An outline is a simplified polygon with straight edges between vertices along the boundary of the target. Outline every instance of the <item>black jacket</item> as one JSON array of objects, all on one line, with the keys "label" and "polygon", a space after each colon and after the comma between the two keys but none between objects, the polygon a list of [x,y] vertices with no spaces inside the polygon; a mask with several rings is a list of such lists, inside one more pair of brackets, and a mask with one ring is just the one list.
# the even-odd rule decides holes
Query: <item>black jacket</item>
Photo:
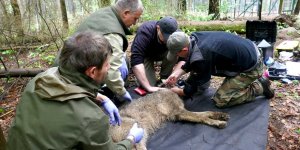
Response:
[{"label": "black jacket", "polygon": [[191,95],[197,90],[197,86],[205,83],[209,81],[211,77],[211,75],[227,77],[230,76],[236,76],[238,73],[243,72],[252,67],[257,63],[257,55],[256,50],[253,43],[249,40],[233,34],[225,32],[221,32],[217,31],[211,32],[196,32],[192,33],[191,38],[191,42],[189,50],[189,55],[186,61],[186,64],[181,68],[184,70],[191,73],[192,78],[197,80],[190,83],[185,87],[184,91],[186,95]]}]

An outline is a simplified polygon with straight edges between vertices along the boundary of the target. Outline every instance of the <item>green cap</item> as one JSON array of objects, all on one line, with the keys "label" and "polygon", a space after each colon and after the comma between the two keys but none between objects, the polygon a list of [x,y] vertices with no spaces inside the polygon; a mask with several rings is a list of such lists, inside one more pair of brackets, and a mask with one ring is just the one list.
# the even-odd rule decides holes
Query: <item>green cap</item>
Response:
[{"label": "green cap", "polygon": [[172,61],[177,58],[177,53],[189,44],[189,36],[183,32],[182,31],[178,31],[176,32],[175,32],[169,36],[169,38],[167,42],[167,46],[169,51],[167,55],[167,59],[170,61]]}]

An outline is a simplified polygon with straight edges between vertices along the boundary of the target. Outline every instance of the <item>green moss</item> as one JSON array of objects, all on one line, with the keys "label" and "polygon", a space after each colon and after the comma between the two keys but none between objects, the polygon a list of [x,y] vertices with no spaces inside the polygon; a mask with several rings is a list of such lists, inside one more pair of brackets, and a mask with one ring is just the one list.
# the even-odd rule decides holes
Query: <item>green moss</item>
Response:
[{"label": "green moss", "polygon": [[[221,24],[216,24],[198,25],[183,25],[181,24],[179,25],[180,29],[188,34],[192,32],[199,31],[226,31],[235,32],[239,34],[245,34],[245,24],[223,24],[219,23]],[[139,25],[135,25],[131,27],[130,30],[132,33],[136,33],[137,29],[138,29]]]}]

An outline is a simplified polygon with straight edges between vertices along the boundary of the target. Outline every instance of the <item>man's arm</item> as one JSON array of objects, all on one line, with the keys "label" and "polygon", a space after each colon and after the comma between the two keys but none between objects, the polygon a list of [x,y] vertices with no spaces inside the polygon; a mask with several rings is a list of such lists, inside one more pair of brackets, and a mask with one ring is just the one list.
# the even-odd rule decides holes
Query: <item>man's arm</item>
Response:
[{"label": "man's arm", "polygon": [[146,76],[145,69],[144,65],[143,64],[140,64],[136,65],[132,68],[135,75],[137,79],[142,86],[143,87],[149,92],[154,92],[158,90],[160,88],[158,87],[152,87],[149,82]]},{"label": "man's arm", "polygon": [[186,73],[182,68],[182,67],[185,63],[185,61],[180,61],[175,67],[173,72],[172,73],[168,78],[166,81],[166,84],[171,85],[175,85],[175,84],[180,77],[184,74]]},{"label": "man's arm", "polygon": [[148,79],[147,78],[144,65],[144,60],[146,56],[146,51],[149,50],[148,47],[153,39],[151,39],[152,35],[146,30],[149,30],[147,26],[143,26],[143,24],[138,30],[134,40],[132,43],[131,50],[131,64],[133,72],[139,82],[148,92],[152,92],[156,91],[161,88],[151,86]]},{"label": "man's arm", "polygon": [[109,34],[103,36],[108,40],[111,45],[113,49],[113,51],[112,55],[110,59],[110,64],[111,66],[109,70],[106,78],[104,82],[110,90],[111,90],[119,96],[121,96],[125,94],[126,92],[126,90],[124,86],[124,82],[121,76],[119,69],[121,67],[124,54],[122,47],[123,43],[123,40],[121,36],[117,34]]},{"label": "man's arm", "polygon": [[132,142],[132,139],[128,138],[124,139],[124,140],[117,143],[113,142],[109,131],[110,125],[109,127],[109,122],[106,115],[102,112],[103,113],[98,114],[97,113],[95,117],[91,117],[88,121],[87,126],[84,127],[84,132],[80,135],[79,140],[82,141],[82,149],[87,150],[116,150],[114,149],[123,150],[130,150],[133,148],[134,142]]}]

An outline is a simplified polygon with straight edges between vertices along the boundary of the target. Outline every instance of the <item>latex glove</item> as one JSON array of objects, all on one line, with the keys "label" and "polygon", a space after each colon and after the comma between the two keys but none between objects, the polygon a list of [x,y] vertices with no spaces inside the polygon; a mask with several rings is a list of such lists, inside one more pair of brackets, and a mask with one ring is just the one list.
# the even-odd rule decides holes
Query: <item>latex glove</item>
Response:
[{"label": "latex glove", "polygon": [[119,69],[119,70],[121,74],[122,79],[125,80],[127,79],[129,73],[126,61],[125,59],[126,55],[123,56],[125,56],[122,60],[122,64]]},{"label": "latex glove", "polygon": [[106,100],[105,98],[101,104],[105,111],[105,113],[109,115],[110,120],[110,124],[114,125],[113,126],[117,124],[120,125],[121,123],[121,119],[118,108],[115,105],[110,99],[106,98]]},{"label": "latex glove", "polygon": [[137,125],[137,123],[134,123],[132,127],[129,132],[128,136],[126,137],[132,136],[134,137],[134,141],[133,141],[135,144],[140,142],[144,135],[144,130],[143,128],[139,128]]},{"label": "latex glove", "polygon": [[128,91],[124,92],[126,93],[120,98],[124,101],[131,102],[132,100],[132,98]]}]

